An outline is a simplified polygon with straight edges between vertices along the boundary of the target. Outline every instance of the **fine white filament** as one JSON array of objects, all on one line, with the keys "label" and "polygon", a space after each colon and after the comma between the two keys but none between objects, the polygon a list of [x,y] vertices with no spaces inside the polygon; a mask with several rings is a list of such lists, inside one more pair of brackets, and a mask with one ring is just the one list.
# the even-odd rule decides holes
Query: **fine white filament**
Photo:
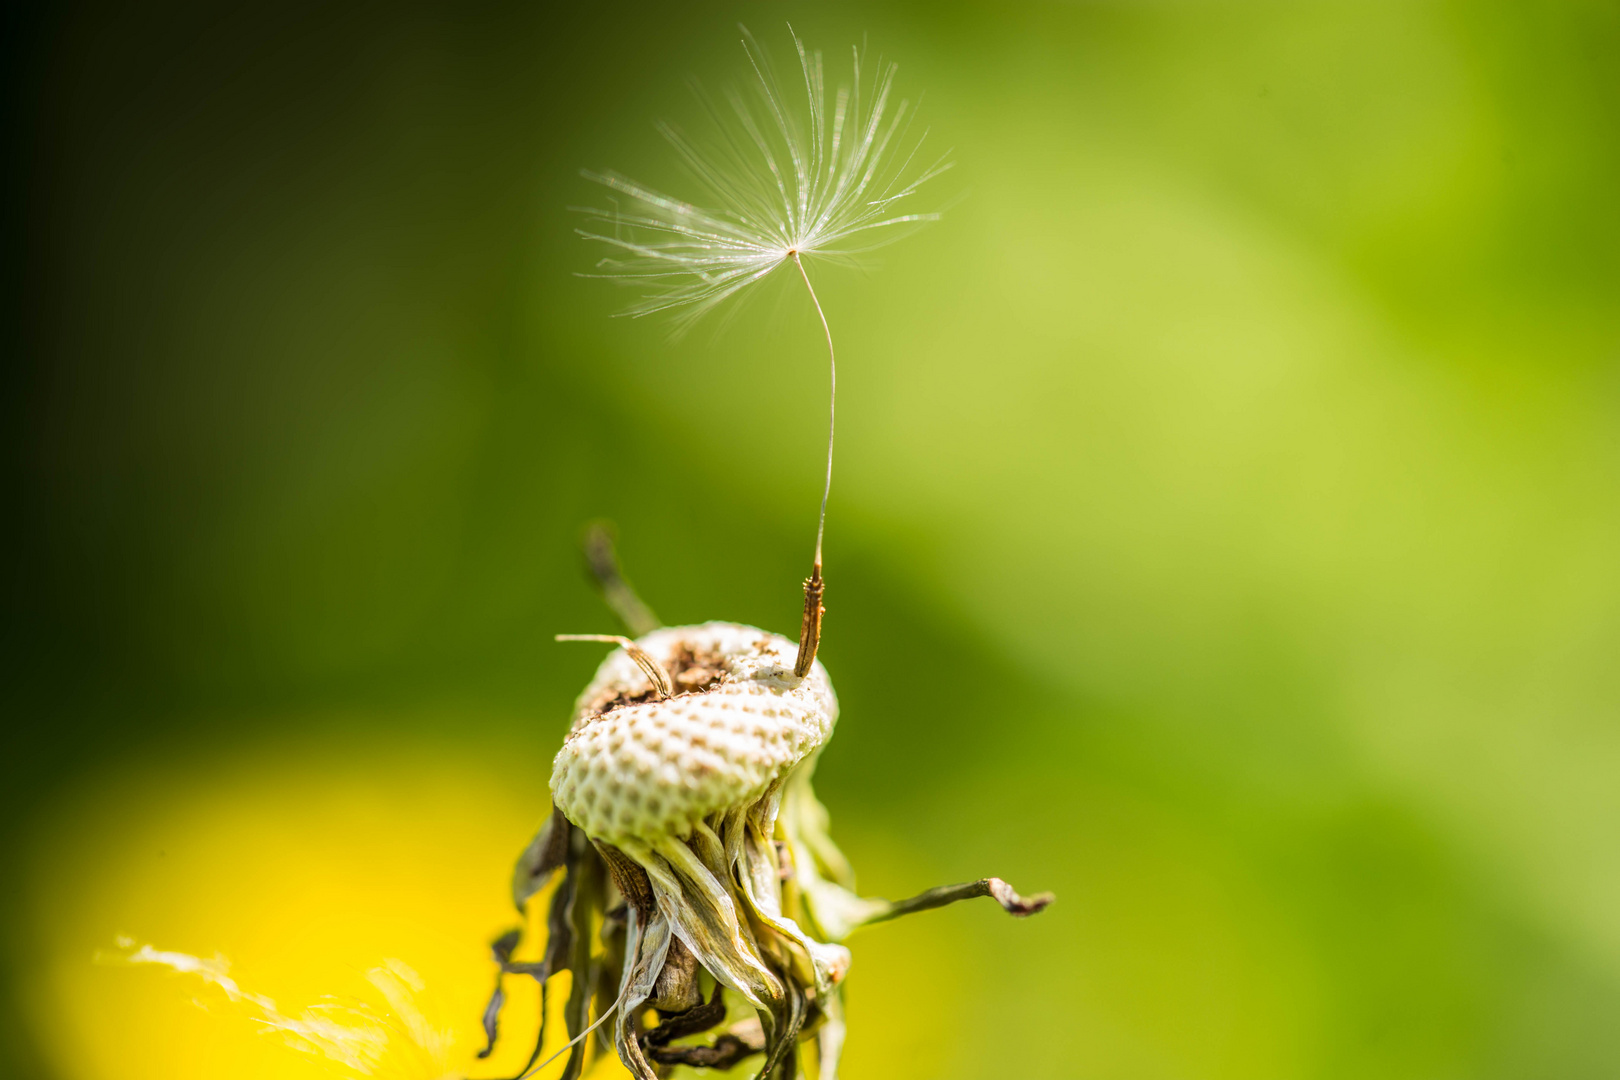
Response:
[{"label": "fine white filament", "polygon": [[722,103],[693,85],[712,127],[709,138],[695,139],[667,122],[658,126],[701,195],[699,203],[678,199],[615,172],[583,174],[625,198],[610,209],[580,208],[591,224],[578,233],[613,249],[591,275],[640,289],[642,294],[622,313],[636,317],[670,312],[679,335],[712,310],[790,261],[797,267],[821,321],[829,350],[830,392],[826,475],[818,524],[815,563],[819,569],[831,476],[836,397],[836,365],[830,328],[803,262],[810,258],[848,260],[885,245],[940,214],[913,210],[917,189],[952,166],[946,153],[925,165],[919,155],[928,131],[911,132],[915,109],[893,94],[897,65],[880,61],[874,85],[863,85],[863,51],[853,48],[850,81],[836,89],[829,107],[822,56],[793,36],[804,92],[802,107],[786,94],[766,53],[744,27],[742,44],[752,75],[745,89],[725,87]]}]

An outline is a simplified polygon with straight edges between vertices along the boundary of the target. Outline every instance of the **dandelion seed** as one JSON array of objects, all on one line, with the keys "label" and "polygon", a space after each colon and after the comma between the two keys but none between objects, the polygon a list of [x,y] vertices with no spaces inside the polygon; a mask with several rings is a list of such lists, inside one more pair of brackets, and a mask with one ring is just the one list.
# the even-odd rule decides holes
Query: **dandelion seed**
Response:
[{"label": "dandelion seed", "polygon": [[917,226],[938,219],[939,213],[913,209],[919,188],[951,167],[948,152],[930,160],[922,152],[928,131],[912,134],[915,111],[906,99],[895,100],[896,64],[878,62],[876,78],[863,85],[863,51],[853,48],[851,80],[837,89],[829,110],[823,57],[792,35],[804,92],[803,108],[785,91],[765,51],[744,27],[743,46],[752,75],[747,92],[728,87],[723,105],[697,91],[714,129],[710,141],[695,140],[667,122],[659,126],[709,206],[680,200],[615,172],[584,174],[627,199],[628,207],[580,210],[598,227],[578,230],[583,237],[611,246],[616,253],[600,262],[594,275],[645,290],[626,315],[673,314],[677,332],[790,262],[806,287],[824,331],[829,357],[829,418],[825,475],[811,574],[807,581],[795,673],[805,676],[819,646],[823,608],[823,543],[832,472],[836,408],[836,360],[831,329],[804,263],[815,258],[848,260],[897,240]]},{"label": "dandelion seed", "polygon": [[597,227],[578,230],[583,237],[609,245],[616,253],[602,260],[595,275],[646,290],[625,313],[636,317],[669,311],[682,329],[783,265],[816,258],[849,259],[892,242],[940,214],[913,209],[919,187],[951,167],[947,153],[928,160],[923,153],[927,132],[912,133],[913,107],[894,93],[898,65],[879,62],[876,78],[863,83],[863,54],[854,49],[850,82],[837,88],[829,109],[822,54],[793,37],[804,94],[802,107],[783,87],[765,51],[744,28],[743,46],[752,76],[746,90],[726,88],[723,104],[696,89],[712,127],[710,139],[695,139],[669,123],[658,125],[697,187],[706,206],[670,196],[613,171],[584,174],[626,199],[625,207],[581,210]]}]

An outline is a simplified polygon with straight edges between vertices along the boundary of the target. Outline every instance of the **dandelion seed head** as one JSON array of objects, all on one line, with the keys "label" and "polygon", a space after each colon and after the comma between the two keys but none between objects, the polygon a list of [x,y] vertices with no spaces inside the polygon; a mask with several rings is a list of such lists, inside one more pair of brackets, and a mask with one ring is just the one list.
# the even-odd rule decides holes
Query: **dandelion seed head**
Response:
[{"label": "dandelion seed head", "polygon": [[818,662],[804,680],[792,676],[795,642],[740,623],[710,622],[699,626],[661,629],[643,637],[638,644],[655,662],[673,671],[696,670],[699,684],[683,674],[685,693],[667,700],[640,700],[647,678],[622,649],[610,654],[578,701],[570,734],[556,757],[551,785],[556,806],[591,835],[616,843],[657,843],[671,836],[687,836],[708,816],[751,805],[831,736],[838,705],[824,668]]},{"label": "dandelion seed head", "polygon": [[870,65],[860,49],[853,49],[850,77],[829,95],[823,56],[792,35],[798,69],[782,79],[755,38],[743,27],[742,45],[749,63],[745,87],[727,86],[718,98],[693,85],[711,130],[700,139],[669,123],[657,125],[699,193],[700,203],[676,198],[614,171],[583,174],[615,194],[610,208],[580,208],[589,224],[577,232],[612,249],[590,275],[641,289],[641,296],[623,312],[634,317],[670,312],[679,333],[789,260],[808,258],[847,260],[891,243],[940,215],[917,207],[919,188],[951,167],[948,152],[935,156],[923,152],[928,130],[914,127],[916,108],[896,94],[897,65],[880,60]]}]

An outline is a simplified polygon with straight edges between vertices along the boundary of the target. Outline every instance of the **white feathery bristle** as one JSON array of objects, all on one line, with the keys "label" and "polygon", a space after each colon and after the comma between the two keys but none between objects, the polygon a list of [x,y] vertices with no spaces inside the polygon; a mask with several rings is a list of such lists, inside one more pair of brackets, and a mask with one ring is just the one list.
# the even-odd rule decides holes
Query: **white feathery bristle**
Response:
[{"label": "white feathery bristle", "polygon": [[895,241],[910,228],[938,218],[938,213],[912,209],[918,187],[951,167],[946,153],[924,166],[920,154],[927,132],[911,133],[915,111],[907,100],[893,100],[897,64],[879,62],[873,84],[863,85],[862,52],[855,48],[850,82],[837,88],[829,110],[821,52],[809,50],[793,35],[804,99],[787,94],[759,43],[744,28],[742,44],[751,66],[747,91],[727,87],[723,105],[697,89],[713,128],[709,138],[694,139],[668,123],[659,126],[709,205],[703,206],[668,195],[615,172],[584,173],[627,200],[611,209],[581,208],[594,225],[577,231],[616,250],[591,274],[646,290],[624,314],[639,316],[674,310],[681,329],[793,257],[851,257]]}]

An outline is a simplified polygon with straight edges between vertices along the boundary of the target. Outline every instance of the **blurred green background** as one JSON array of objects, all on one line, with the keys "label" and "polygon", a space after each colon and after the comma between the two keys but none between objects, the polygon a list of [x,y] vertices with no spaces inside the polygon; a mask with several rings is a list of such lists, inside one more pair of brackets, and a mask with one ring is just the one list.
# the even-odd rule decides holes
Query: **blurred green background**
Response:
[{"label": "blurred green background", "polygon": [[[550,635],[612,628],[579,569],[581,522],[616,519],[630,576],[666,622],[727,618],[792,632],[814,527],[825,378],[812,311],[793,290],[767,290],[725,328],[669,343],[664,325],[609,318],[627,296],[574,275],[593,261],[565,208],[594,198],[581,166],[679,185],[651,122],[695,116],[683,77],[718,83],[739,73],[738,18],[786,59],[786,20],[834,62],[853,41],[901,61],[901,84],[960,163],[935,194],[964,196],[943,221],[858,271],[815,271],[841,350],[840,446],[829,521],[826,660],[844,707],[817,785],[868,892],[892,895],[992,872],[1061,900],[1029,923],[965,905],[856,938],[846,1077],[1612,1078],[1620,1066],[1620,7],[1611,3],[1205,2],[835,5],[71,7],[13,17],[11,87],[22,187],[14,203],[23,343],[7,395],[13,456],[3,804],[7,994],[0,1053],[16,1076],[63,1073],[33,997],[50,945],[38,912],[72,853],[52,839],[64,799],[158,760],[210,771],[276,753],[316,762],[405,746],[483,764],[537,820],[570,703],[601,655]],[[481,888],[498,898],[509,864],[495,859]]]}]

